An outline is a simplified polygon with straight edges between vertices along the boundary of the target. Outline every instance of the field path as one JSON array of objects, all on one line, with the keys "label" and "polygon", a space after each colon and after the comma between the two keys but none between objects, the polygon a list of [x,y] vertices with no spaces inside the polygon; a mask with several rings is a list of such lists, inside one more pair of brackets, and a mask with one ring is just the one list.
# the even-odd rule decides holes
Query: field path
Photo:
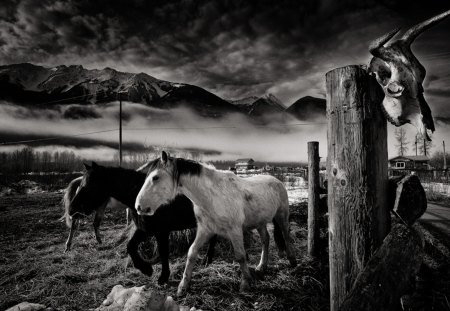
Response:
[{"label": "field path", "polygon": [[419,222],[430,225],[445,236],[450,238],[450,206],[444,206],[431,203],[428,203],[427,210],[424,215],[420,218]]}]

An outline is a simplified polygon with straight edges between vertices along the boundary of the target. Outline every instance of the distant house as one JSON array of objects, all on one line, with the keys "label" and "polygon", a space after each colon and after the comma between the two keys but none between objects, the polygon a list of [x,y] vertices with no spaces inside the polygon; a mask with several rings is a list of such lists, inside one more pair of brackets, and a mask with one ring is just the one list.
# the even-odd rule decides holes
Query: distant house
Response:
[{"label": "distant house", "polygon": [[430,159],[426,156],[396,156],[398,157],[391,158],[389,161],[389,167],[390,169],[401,170],[427,170],[431,167],[429,165],[429,161]]},{"label": "distant house", "polygon": [[249,158],[245,158],[243,159],[237,159],[235,164],[236,170],[244,170],[255,169],[255,164],[254,166],[255,161],[253,159]]},{"label": "distant house", "polygon": [[268,171],[269,172],[273,170],[274,168],[274,167],[268,164],[264,165],[262,169],[265,171]]}]

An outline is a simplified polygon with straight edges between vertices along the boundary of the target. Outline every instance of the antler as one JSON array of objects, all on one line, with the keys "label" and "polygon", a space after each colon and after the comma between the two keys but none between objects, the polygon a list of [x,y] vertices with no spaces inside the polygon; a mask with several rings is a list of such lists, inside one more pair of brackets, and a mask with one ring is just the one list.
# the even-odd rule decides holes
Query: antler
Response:
[{"label": "antler", "polygon": [[442,13],[429,19],[418,24],[412,27],[407,31],[404,34],[401,39],[402,40],[408,45],[412,44],[416,37],[418,37],[421,33],[430,28],[444,19],[449,16],[450,16],[450,10],[447,11]]}]

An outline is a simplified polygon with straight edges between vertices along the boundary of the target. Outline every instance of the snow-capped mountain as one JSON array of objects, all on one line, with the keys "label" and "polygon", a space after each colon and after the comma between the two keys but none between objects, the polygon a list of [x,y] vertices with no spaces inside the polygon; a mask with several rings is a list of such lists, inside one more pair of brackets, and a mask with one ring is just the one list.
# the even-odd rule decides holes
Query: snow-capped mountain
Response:
[{"label": "snow-capped mountain", "polygon": [[170,82],[158,79],[144,73],[129,73],[117,71],[111,68],[89,70],[79,65],[66,66],[64,65],[51,68],[25,63],[0,66],[0,98],[14,102],[33,104],[54,104],[110,102],[117,99],[119,93],[123,100],[139,103],[166,109],[181,106],[185,106],[204,116],[211,117],[217,117],[227,113],[241,112],[235,106],[207,91],[199,87],[187,84]]},{"label": "snow-capped mountain", "polygon": [[[92,104],[116,101],[119,93],[123,100],[139,103],[162,109],[170,109],[178,107],[185,107],[204,117],[220,117],[230,113],[244,114],[254,120],[270,119],[274,115],[283,116],[285,112],[301,120],[323,115],[325,110],[325,100],[308,96],[300,99],[292,105],[287,110],[276,96],[269,94],[259,97],[253,96],[237,100],[227,101],[197,86],[161,80],[144,73],[132,73],[122,72],[109,68],[89,70],[79,65],[67,66],[63,65],[51,68],[25,63],[0,66],[0,99],[17,103],[37,105]],[[83,114],[76,116],[82,118]]]},{"label": "snow-capped mountain", "polygon": [[256,96],[250,96],[241,99],[233,100],[229,100],[229,102],[236,106],[245,110],[248,106],[252,104],[257,100],[260,98]]},{"label": "snow-capped mountain", "polygon": [[285,109],[281,102],[277,97],[272,94],[267,94],[261,97],[257,97],[253,96],[237,100],[231,102],[238,107],[249,116],[256,118],[271,114],[278,113],[282,113]]},{"label": "snow-capped mountain", "polygon": [[56,101],[61,101],[65,103],[78,102],[76,103],[89,102],[93,103],[116,100],[119,91],[124,98],[133,102],[144,102],[149,103],[165,95],[172,90],[184,85],[160,80],[143,73],[139,74],[120,72],[110,68],[88,70],[79,65],[67,66],[63,65],[51,68],[25,63],[0,66],[0,82],[1,98],[11,100],[15,102],[36,103],[46,103]]}]

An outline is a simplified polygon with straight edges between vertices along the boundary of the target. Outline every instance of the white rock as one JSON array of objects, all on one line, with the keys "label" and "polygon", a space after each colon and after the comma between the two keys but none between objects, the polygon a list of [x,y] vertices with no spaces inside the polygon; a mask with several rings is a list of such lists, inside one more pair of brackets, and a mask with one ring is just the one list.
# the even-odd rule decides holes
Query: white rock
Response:
[{"label": "white rock", "polygon": [[165,311],[180,311],[180,307],[178,305],[173,299],[171,296],[168,296],[164,304],[163,309]]},{"label": "white rock", "polygon": [[26,302],[22,302],[6,310],[7,311],[37,311],[46,309],[46,306],[39,304]]}]

